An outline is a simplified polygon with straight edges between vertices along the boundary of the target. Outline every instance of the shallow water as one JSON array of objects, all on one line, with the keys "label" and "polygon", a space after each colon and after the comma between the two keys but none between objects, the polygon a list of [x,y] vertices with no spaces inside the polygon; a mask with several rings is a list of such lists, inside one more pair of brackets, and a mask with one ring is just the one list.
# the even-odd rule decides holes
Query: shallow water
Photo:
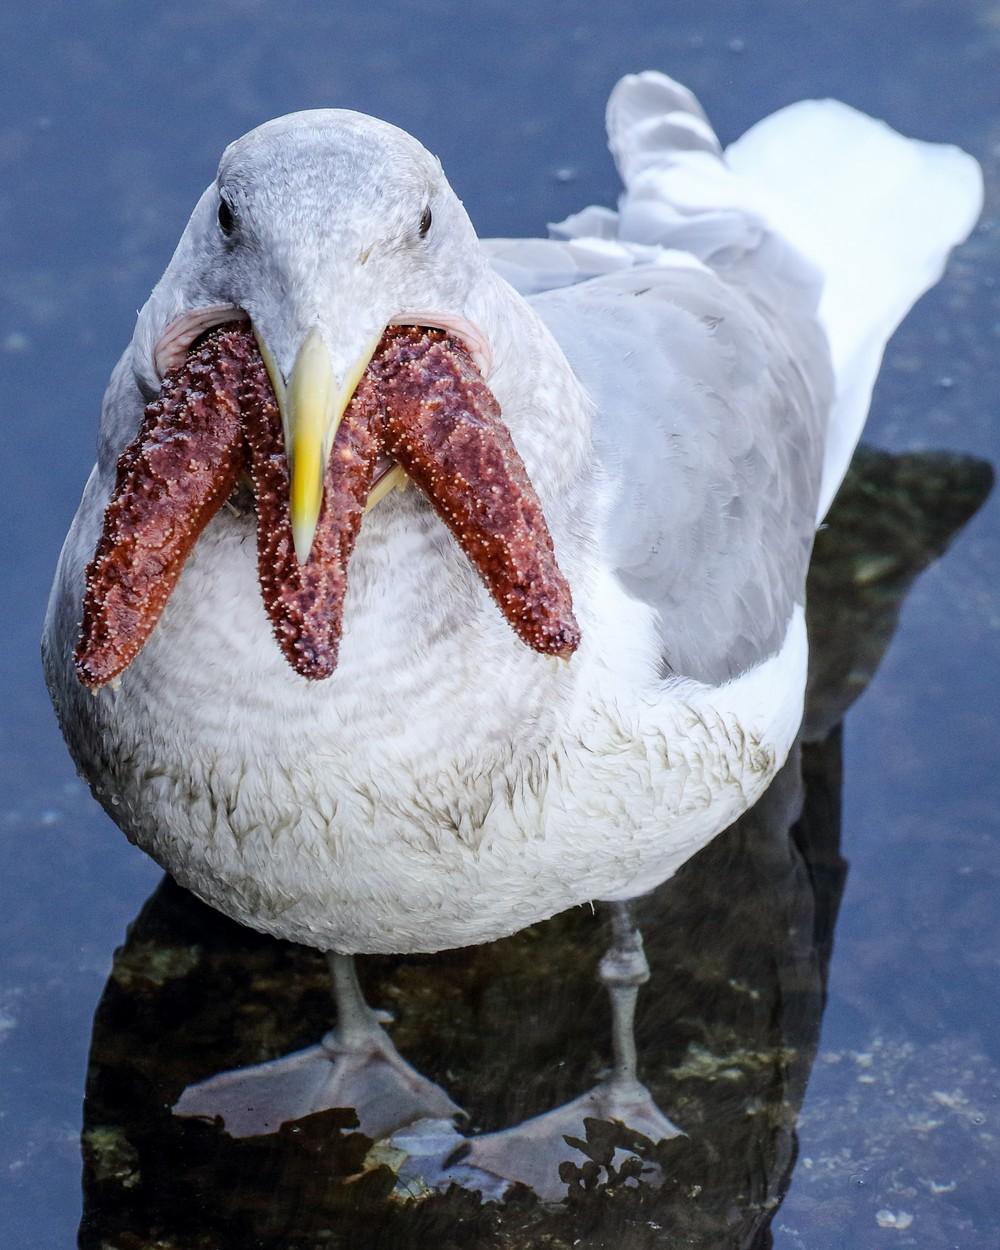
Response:
[{"label": "shallow water", "polygon": [[[814,593],[817,717],[868,678],[906,593],[889,651],[842,729],[806,748],[805,816],[792,827],[799,775],[642,907],[653,980],[639,1000],[640,1064],[660,1105],[689,1133],[658,1159],[670,1183],[653,1194],[607,1184],[552,1212],[525,1200],[499,1211],[462,1195],[406,1207],[385,1198],[385,1169],[358,1174],[364,1144],[326,1123],[255,1148],[167,1118],[162,1105],[196,1076],[312,1042],[329,1021],[321,967],[310,953],[273,945],[226,924],[169,887],[152,897],[112,970],[112,955],[160,879],[155,867],[127,845],[75,779],[49,710],[36,661],[39,622],[56,554],[90,463],[100,390],[224,143],[262,119],[293,108],[345,103],[404,125],[437,152],[482,234],[529,234],[587,202],[611,202],[617,186],[600,127],[608,87],[625,70],[661,66],[696,89],[725,141],[780,104],[809,95],[835,95],[921,137],[959,142],[984,162],[991,198],[983,224],[892,342],[866,438],[893,451],[940,449],[998,461],[997,173],[1000,150],[1000,7],[966,0],[823,4],[798,0],[612,7],[422,4],[359,8],[224,2],[210,6],[40,5],[1,13],[0,221],[7,244],[0,293],[0,353],[8,434],[4,507],[3,800],[0,809],[0,1062],[0,1245],[60,1250],[76,1243],[84,1175],[82,1244],[93,1247],[396,1245],[768,1245],[787,1248],[982,1247],[1000,1243],[995,1180],[1000,1162],[1000,956],[997,733],[997,499],[988,500],[940,562],[906,582],[980,500],[987,481],[969,461],[865,459],[818,555]],[[370,960],[366,986],[396,1012],[395,1040],[423,1072],[446,1083],[480,1128],[504,1126],[580,1093],[607,1059],[607,1013],[591,974],[604,942],[600,921],[581,911],[491,949],[411,961]]]}]

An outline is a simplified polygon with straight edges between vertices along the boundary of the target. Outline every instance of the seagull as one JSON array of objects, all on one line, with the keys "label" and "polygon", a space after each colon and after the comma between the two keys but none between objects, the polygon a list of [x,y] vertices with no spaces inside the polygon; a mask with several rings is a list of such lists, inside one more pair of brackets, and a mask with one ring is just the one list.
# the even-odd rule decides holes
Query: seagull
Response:
[{"label": "seagull", "polygon": [[[502,1173],[519,1142],[556,1139],[587,1115],[621,1119],[655,1139],[677,1132],[640,1084],[630,1019],[648,968],[627,903],[666,879],[761,797],[787,757],[802,719],[807,660],[803,594],[812,543],[858,440],[886,339],[976,222],[983,192],[977,163],[956,148],[915,142],[835,101],[806,101],[765,119],[724,152],[695,96],[662,73],[627,75],[608,101],[608,140],[625,187],[617,210],[587,207],[536,240],[480,240],[435,157],[402,129],[344,109],[301,112],[263,124],[227,148],[109,381],[100,424],[98,455],[58,564],[42,640],[46,679],[69,750],[96,797],[123,831],[195,895],[243,924],[329,953],[338,1023],[317,1047],[187,1089],[176,1111],[221,1116],[232,1134],[255,1134],[327,1106],[353,1106],[372,1137],[459,1113],[451,1098],[405,1063],[359,988],[355,955],[431,951],[495,940],[569,908],[601,900],[612,909],[612,942],[599,970],[613,1003],[612,1073],[568,1107],[479,1143],[478,1163]],[[539,654],[516,635],[435,508],[397,465],[385,465],[356,535],[335,672],[308,681],[280,653],[259,593],[254,493],[244,480],[201,532],[149,639],[116,680],[89,690],[74,666],[87,578],[123,457],[168,377],[214,326],[248,322],[273,386],[289,462],[289,516],[298,561],[309,561],[335,434],[387,330],[408,326],[443,331],[461,345],[491,393],[537,497],[580,630],[573,654]]]}]

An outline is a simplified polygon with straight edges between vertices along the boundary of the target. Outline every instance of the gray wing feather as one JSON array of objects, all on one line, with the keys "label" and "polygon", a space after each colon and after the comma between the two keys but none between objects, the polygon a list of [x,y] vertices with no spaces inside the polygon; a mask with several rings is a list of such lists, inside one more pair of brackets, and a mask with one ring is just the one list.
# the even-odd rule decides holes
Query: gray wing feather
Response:
[{"label": "gray wing feather", "polygon": [[603,545],[606,556],[628,592],[655,608],[661,623],[664,667],[675,673],[714,683],[737,675],[779,649],[794,605],[802,602],[813,536],[832,381],[827,344],[810,311],[811,300],[798,300],[794,285],[761,279],[775,272],[773,258],[741,257],[713,271],[697,264],[635,268],[534,297],[533,304],[557,338],[595,405],[595,452],[615,492]]}]

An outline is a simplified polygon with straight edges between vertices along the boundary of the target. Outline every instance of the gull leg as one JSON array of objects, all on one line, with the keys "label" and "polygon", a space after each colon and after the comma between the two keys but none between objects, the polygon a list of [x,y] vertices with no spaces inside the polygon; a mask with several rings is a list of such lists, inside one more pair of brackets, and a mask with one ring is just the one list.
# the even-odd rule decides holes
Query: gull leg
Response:
[{"label": "gull leg", "polygon": [[599,976],[609,993],[612,1011],[612,1071],[592,1092],[598,1096],[606,1113],[602,1118],[621,1120],[626,1125],[654,1141],[680,1135],[680,1130],[658,1109],[646,1087],[638,1078],[638,1064],[634,1030],[635,1009],[640,987],[650,979],[650,970],[644,951],[641,933],[633,921],[629,902],[623,901],[609,904],[613,942],[599,964]]},{"label": "gull leg", "polygon": [[319,1044],[271,1062],[228,1072],[187,1087],[172,1110],[179,1116],[221,1117],[227,1132],[237,1138],[275,1132],[283,1124],[326,1109],[351,1108],[358,1114],[360,1131],[377,1140],[421,1119],[448,1120],[463,1112],[440,1087],[422,1076],[401,1057],[360,990],[353,956],[328,953],[338,1022]]},{"label": "gull leg", "polygon": [[509,1180],[529,1184],[543,1199],[556,1200],[565,1196],[566,1184],[559,1179],[559,1163],[569,1160],[580,1165],[585,1157],[563,1139],[567,1135],[586,1138],[585,1119],[622,1122],[626,1127],[656,1142],[679,1135],[681,1131],[661,1112],[638,1077],[633,1019],[639,990],[650,976],[640,933],[632,919],[628,902],[610,903],[612,941],[599,966],[599,978],[609,991],[612,1013],[612,1067],[610,1073],[591,1090],[571,1102],[511,1128],[474,1139],[462,1165]]}]

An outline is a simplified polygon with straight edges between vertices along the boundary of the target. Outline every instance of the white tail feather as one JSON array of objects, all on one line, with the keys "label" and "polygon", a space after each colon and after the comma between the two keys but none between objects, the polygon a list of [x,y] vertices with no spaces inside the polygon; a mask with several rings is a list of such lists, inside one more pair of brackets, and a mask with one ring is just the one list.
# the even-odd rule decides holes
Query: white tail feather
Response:
[{"label": "white tail feather", "polygon": [[967,237],[982,208],[982,177],[977,161],[957,148],[907,139],[886,125],[834,100],[798,102],[763,120],[727,149],[726,160],[733,172],[755,185],[754,208],[764,205],[770,222],[821,270],[825,280],[818,312],[830,343],[837,386],[826,451],[819,519],[825,514],[844,475],[864,425],[886,342],[915,301],[941,277],[950,249]]},{"label": "white tail feather", "polygon": [[549,228],[556,239],[543,243],[518,240],[490,240],[484,245],[499,269],[524,292],[536,292],[631,266],[675,262],[678,248],[710,263],[713,254],[753,252],[770,231],[791,243],[785,277],[798,283],[798,297],[816,309],[830,344],[837,391],[830,418],[817,523],[824,516],[842,480],[865,423],[876,378],[887,341],[912,305],[941,275],[951,249],[967,237],[982,209],[982,174],[976,161],[958,148],[906,139],[888,126],[834,100],[796,103],[762,120],[723,153],[696,99],[689,90],[660,72],[648,71],[623,77],[611,93],[607,109],[608,141],[625,186],[617,214],[590,207]]}]

